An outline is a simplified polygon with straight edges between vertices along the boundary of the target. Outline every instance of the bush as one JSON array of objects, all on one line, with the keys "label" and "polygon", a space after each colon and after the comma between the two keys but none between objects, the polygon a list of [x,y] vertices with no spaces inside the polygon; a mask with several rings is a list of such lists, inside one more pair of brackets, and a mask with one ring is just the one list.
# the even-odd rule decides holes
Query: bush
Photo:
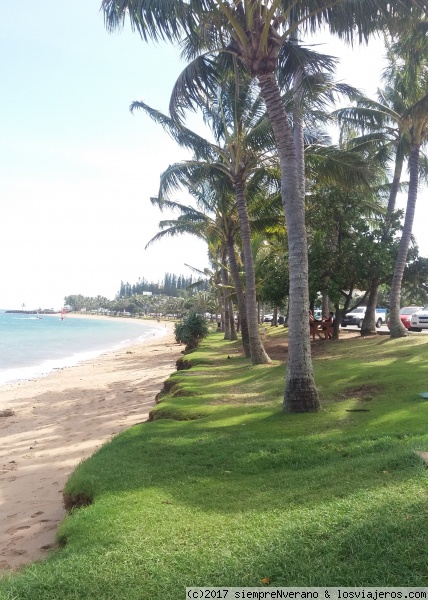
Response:
[{"label": "bush", "polygon": [[181,323],[175,323],[175,338],[178,343],[183,343],[186,345],[185,349],[186,351],[197,347],[202,339],[206,337],[209,331],[208,326],[204,317],[191,312]]}]

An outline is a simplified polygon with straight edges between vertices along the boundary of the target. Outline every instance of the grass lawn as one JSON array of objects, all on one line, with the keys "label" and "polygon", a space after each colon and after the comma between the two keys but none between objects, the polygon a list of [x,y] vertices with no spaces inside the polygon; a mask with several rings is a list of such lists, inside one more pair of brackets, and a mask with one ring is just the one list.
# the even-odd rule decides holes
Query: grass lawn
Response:
[{"label": "grass lawn", "polygon": [[[428,404],[417,393],[428,390],[428,336],[415,335],[395,341],[387,337],[342,339],[338,342],[314,342],[314,367],[323,409],[318,414],[284,415],[281,408],[285,369],[282,363],[252,367],[239,353],[239,344],[223,341],[217,332],[186,358],[195,362],[194,368],[171,375],[169,389],[153,412],[153,420],[123,432],[77,468],[64,490],[72,500],[90,498],[93,504],[72,510],[58,530],[59,549],[46,560],[0,580],[0,600],[170,600],[185,597],[185,586],[260,586],[262,578],[269,578],[271,586],[428,586],[425,546],[428,533],[428,494],[426,469],[414,450],[428,450]],[[267,344],[273,356],[286,356],[285,329],[269,329]]]}]

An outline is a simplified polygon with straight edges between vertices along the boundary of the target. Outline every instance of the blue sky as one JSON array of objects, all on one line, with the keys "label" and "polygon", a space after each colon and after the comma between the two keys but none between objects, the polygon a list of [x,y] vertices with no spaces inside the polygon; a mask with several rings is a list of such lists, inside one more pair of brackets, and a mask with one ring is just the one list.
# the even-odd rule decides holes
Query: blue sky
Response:
[{"label": "blue sky", "polygon": [[[105,29],[99,0],[73,0],[72,4],[58,0],[19,0],[7,5],[0,22],[0,73],[2,84],[0,99],[0,189],[1,207],[0,230],[0,308],[15,308],[24,303],[29,307],[60,307],[66,294],[103,295],[112,298],[119,288],[121,279],[133,283],[141,276],[157,281],[166,271],[189,274],[185,262],[201,269],[206,265],[206,251],[202,243],[186,237],[156,244],[146,251],[143,247],[158,230],[158,223],[164,216],[150,204],[149,198],[157,192],[160,173],[170,164],[187,157],[164,132],[142,113],[130,114],[128,108],[131,101],[141,99],[156,108],[166,111],[172,86],[182,68],[177,50],[167,45],[145,44],[128,28],[119,33],[110,34]],[[335,44],[324,49],[344,57],[338,77],[373,94],[376,87],[381,66],[381,46],[352,51]],[[423,253],[428,254],[428,247],[423,247],[423,233],[415,229]],[[419,211],[416,221],[421,223],[423,216]]]},{"label": "blue sky", "polygon": [[189,274],[184,262],[204,268],[206,252],[203,244],[182,238],[171,243],[159,243],[147,252],[143,247],[157,231],[162,214],[150,204],[149,198],[157,192],[160,173],[171,163],[186,157],[159,127],[142,114],[131,115],[128,108],[131,101],[141,99],[165,111],[172,86],[181,69],[177,49],[145,44],[129,30],[110,35],[105,29],[98,0],[73,0],[72,4],[50,0],[18,0],[6,10],[0,24],[0,71],[2,80],[0,137],[0,160],[2,175],[0,179],[1,209],[0,230],[1,276],[0,307],[33,306],[60,306],[65,294],[105,295],[112,298],[119,288],[121,279],[133,283],[141,276],[158,281],[166,271]]}]

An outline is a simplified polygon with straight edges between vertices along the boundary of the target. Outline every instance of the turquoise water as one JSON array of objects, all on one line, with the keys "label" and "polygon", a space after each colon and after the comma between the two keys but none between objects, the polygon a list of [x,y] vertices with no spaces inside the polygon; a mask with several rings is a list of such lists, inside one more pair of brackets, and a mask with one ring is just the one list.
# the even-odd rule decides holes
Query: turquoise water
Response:
[{"label": "turquoise water", "polygon": [[92,358],[106,351],[136,343],[157,335],[164,333],[163,329],[146,324],[140,321],[66,317],[62,321],[59,315],[41,315],[41,319],[34,315],[0,312],[0,385],[17,380],[30,379],[48,374],[52,370],[76,364],[81,361]]}]

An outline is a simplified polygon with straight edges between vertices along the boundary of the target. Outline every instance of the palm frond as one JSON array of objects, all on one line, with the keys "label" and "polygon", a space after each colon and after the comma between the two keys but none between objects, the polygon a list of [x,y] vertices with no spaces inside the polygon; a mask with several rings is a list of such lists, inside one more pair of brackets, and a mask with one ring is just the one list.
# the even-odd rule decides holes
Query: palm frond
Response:
[{"label": "palm frond", "polygon": [[186,109],[195,111],[200,105],[204,105],[207,97],[214,96],[221,80],[221,73],[215,60],[212,54],[207,53],[198,56],[186,66],[177,79],[172,92],[169,105],[169,111],[173,118],[180,122],[183,119]]},{"label": "palm frond", "polygon": [[306,155],[307,172],[311,179],[321,180],[327,185],[336,185],[341,184],[350,189],[359,186],[368,187],[372,186],[374,181],[378,180],[383,173],[376,164],[368,160],[367,157],[353,150],[343,150],[334,146],[326,147],[319,146],[308,149]]},{"label": "palm frond", "polygon": [[194,15],[188,2],[181,0],[165,0],[154,2],[147,0],[103,0],[101,6],[104,13],[104,18],[107,29],[112,30],[123,27],[127,18],[133,30],[137,31],[144,41],[153,40],[165,40],[178,42],[189,31],[194,20]]},{"label": "palm frond", "polygon": [[182,147],[192,150],[195,154],[208,160],[212,160],[214,156],[219,153],[215,145],[210,143],[200,135],[178,123],[174,119],[151,107],[142,101],[133,101],[130,106],[131,113],[137,110],[142,110],[149,115],[151,119],[162,126],[165,131]]}]

